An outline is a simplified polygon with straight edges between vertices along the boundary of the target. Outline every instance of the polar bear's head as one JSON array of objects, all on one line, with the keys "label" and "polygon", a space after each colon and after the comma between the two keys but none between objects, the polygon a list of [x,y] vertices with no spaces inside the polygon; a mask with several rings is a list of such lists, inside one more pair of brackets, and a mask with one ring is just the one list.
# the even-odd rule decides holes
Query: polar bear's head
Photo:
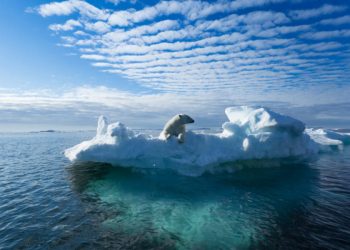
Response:
[{"label": "polar bear's head", "polygon": [[179,114],[178,117],[182,124],[194,123],[194,120],[189,116],[185,114]]}]

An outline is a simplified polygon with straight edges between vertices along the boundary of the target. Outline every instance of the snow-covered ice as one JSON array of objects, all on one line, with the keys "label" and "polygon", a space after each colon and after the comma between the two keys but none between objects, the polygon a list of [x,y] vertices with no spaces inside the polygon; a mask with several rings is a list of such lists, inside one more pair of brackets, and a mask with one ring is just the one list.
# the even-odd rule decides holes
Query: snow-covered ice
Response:
[{"label": "snow-covered ice", "polygon": [[121,166],[130,166],[144,168],[173,168],[185,173],[195,175],[200,174],[210,167],[222,163],[248,160],[275,159],[289,158],[306,160],[316,155],[327,147],[341,146],[350,142],[350,135],[321,129],[305,129],[305,125],[300,121],[291,117],[280,114],[263,107],[238,106],[226,108],[225,112],[229,120],[222,125],[223,132],[215,134],[195,133],[190,131],[186,132],[186,143],[180,144],[175,137],[167,141],[163,139],[144,134],[138,134],[128,128],[120,122],[108,124],[107,120],[103,115],[99,118],[96,136],[89,141],[85,141],[65,151],[65,156],[72,161],[87,161],[104,162]]}]

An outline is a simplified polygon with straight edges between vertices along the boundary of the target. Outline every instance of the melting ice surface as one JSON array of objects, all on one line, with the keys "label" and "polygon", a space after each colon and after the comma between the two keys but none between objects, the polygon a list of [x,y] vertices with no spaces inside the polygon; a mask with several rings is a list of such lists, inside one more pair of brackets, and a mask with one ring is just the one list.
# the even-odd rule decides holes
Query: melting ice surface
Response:
[{"label": "melting ice surface", "polygon": [[98,119],[97,135],[89,141],[85,141],[65,151],[65,156],[72,161],[88,161],[109,163],[113,165],[146,168],[171,168],[187,175],[199,175],[213,167],[223,163],[252,160],[293,159],[306,160],[311,158],[320,152],[334,147],[340,147],[345,143],[350,143],[350,135],[321,129],[305,129],[305,125],[300,121],[291,117],[279,114],[263,107],[238,106],[226,108],[225,112],[229,120],[222,125],[223,132],[215,134],[195,133],[190,131],[186,133],[185,143],[180,144],[175,137],[167,141],[161,138],[143,134],[138,134],[128,128],[120,122],[108,124],[107,119],[102,116]]}]

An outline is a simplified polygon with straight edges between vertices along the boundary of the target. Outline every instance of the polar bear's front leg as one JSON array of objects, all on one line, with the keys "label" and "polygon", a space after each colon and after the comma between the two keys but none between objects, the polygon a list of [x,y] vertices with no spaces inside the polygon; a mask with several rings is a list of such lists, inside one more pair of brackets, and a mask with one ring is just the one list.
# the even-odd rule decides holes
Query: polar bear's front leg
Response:
[{"label": "polar bear's front leg", "polygon": [[168,133],[164,133],[164,137],[167,141],[171,136],[172,135]]},{"label": "polar bear's front leg", "polygon": [[178,138],[178,142],[180,143],[184,143],[185,137],[185,133],[179,133]]}]

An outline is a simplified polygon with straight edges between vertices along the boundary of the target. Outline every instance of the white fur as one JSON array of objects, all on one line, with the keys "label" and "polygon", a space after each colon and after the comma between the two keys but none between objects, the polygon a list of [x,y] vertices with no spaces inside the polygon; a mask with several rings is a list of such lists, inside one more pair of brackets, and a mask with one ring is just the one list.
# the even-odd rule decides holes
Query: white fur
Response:
[{"label": "white fur", "polygon": [[176,136],[177,137],[179,142],[182,143],[184,142],[186,129],[185,128],[185,124],[192,123],[195,121],[192,118],[187,115],[183,114],[178,114],[173,117],[168,121],[164,127],[164,128],[160,135],[160,138],[167,140],[172,136]]}]

